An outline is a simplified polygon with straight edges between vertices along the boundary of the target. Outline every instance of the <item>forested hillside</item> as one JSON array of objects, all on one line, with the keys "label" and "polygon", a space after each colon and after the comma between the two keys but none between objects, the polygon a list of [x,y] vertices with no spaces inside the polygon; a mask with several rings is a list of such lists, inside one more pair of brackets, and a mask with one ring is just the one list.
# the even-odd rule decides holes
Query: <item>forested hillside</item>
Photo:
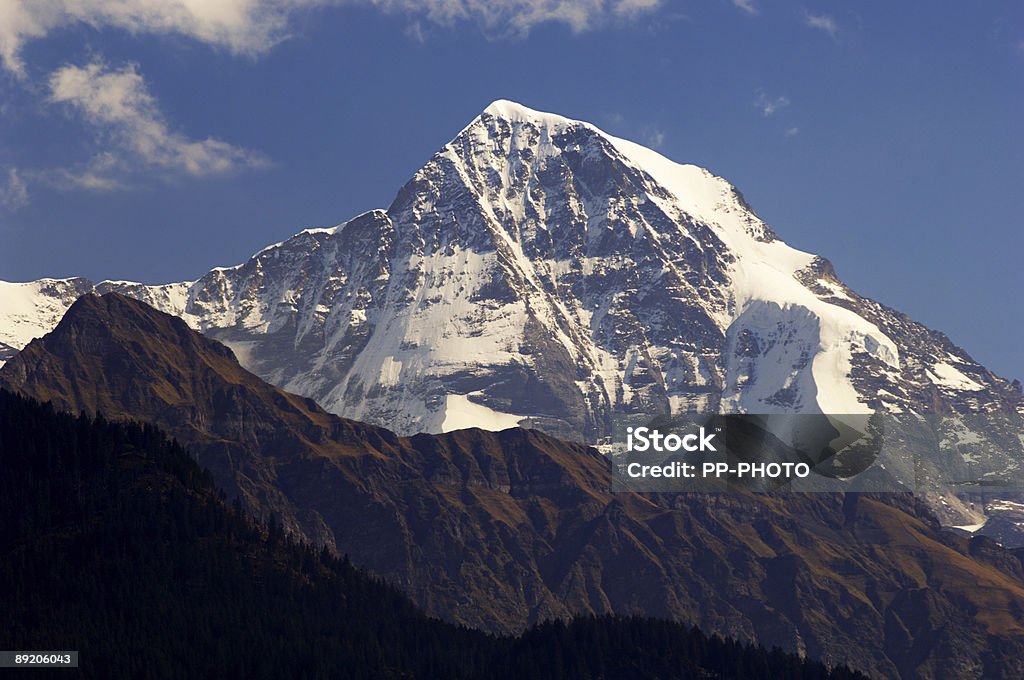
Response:
[{"label": "forested hillside", "polygon": [[228,506],[206,472],[157,428],[68,415],[0,390],[0,583],[0,647],[7,649],[79,649],[82,676],[106,678],[186,677],[303,678],[835,678],[864,677],[844,669],[830,671],[820,663],[703,634],[680,624],[643,618],[595,617],[537,625],[518,638],[496,637],[426,617],[396,590],[352,566],[348,560],[292,542],[275,523],[258,526],[236,505]]}]

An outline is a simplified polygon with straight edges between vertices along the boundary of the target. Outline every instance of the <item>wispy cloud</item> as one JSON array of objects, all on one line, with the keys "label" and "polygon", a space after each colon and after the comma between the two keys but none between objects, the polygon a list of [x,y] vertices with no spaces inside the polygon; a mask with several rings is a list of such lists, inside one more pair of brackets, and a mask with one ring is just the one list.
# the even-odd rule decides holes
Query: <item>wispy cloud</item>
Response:
[{"label": "wispy cloud", "polygon": [[127,189],[128,185],[124,177],[129,174],[131,164],[123,157],[111,152],[99,152],[87,162],[70,168],[59,168],[39,173],[38,179],[61,190],[78,189],[100,192]]},{"label": "wispy cloud", "polygon": [[7,168],[6,177],[0,178],[0,205],[10,210],[15,210],[27,204],[29,199],[28,188],[18,169],[14,167]]},{"label": "wispy cloud", "polygon": [[617,126],[623,124],[625,118],[621,112],[615,111],[610,111],[602,114],[601,117],[606,124]]},{"label": "wispy cloud", "polygon": [[661,0],[621,0],[612,4],[612,8],[615,13],[621,16],[631,16],[640,13],[651,11],[657,9],[661,4]]},{"label": "wispy cloud", "polygon": [[[178,35],[240,56],[259,57],[289,37],[293,18],[299,12],[330,6],[361,6],[407,17],[406,38],[420,42],[429,39],[430,27],[445,29],[471,23],[490,37],[525,38],[538,24],[562,24],[577,33],[632,20],[657,10],[664,0],[31,0],[0,0],[0,67],[23,82],[35,76],[23,59],[25,45],[78,24],[96,29],[117,29],[138,35]],[[68,106],[93,128],[102,145],[87,162],[62,169],[0,172],[0,203],[11,207],[28,201],[27,183],[39,182],[67,189],[111,190],[125,187],[138,170],[149,167],[199,177],[268,164],[265,156],[213,137],[193,138],[171,127],[135,64],[112,69],[98,61],[82,66],[67,65],[49,74],[44,87],[49,103]],[[27,91],[39,92],[34,83]]]},{"label": "wispy cloud", "polygon": [[751,15],[759,14],[759,9],[756,5],[753,0],[732,0],[733,4],[738,8]]},{"label": "wispy cloud", "polygon": [[666,135],[664,131],[658,128],[650,128],[645,133],[645,138],[648,145],[652,148],[658,148],[662,147],[666,139]]},{"label": "wispy cloud", "polygon": [[793,126],[786,129],[783,133],[785,137],[790,138],[797,136],[800,132],[800,128],[796,126]]},{"label": "wispy cloud", "polygon": [[412,41],[422,45],[426,43],[426,33],[422,21],[416,20],[408,23],[404,31],[405,36]]},{"label": "wispy cloud", "polygon": [[835,18],[826,14],[816,14],[805,11],[804,18],[805,25],[811,28],[823,31],[829,35],[832,39],[836,39],[840,30],[839,24]]},{"label": "wispy cloud", "polygon": [[331,0],[116,0],[48,0],[35,2],[0,2],[0,55],[8,69],[20,74],[25,74],[20,52],[23,45],[63,27],[75,24],[84,24],[97,28],[112,27],[138,34],[179,34],[240,54],[255,55],[264,52],[287,35],[288,15],[299,8],[327,4]]},{"label": "wispy cloud", "polygon": [[464,22],[476,23],[490,35],[509,37],[525,37],[537,26],[546,23],[563,24],[578,34],[598,27],[613,19],[630,19],[657,9],[663,0],[368,0],[375,6],[387,12],[407,14],[415,18],[423,18],[440,26],[451,27]]},{"label": "wispy cloud", "polygon": [[49,101],[70,106],[100,133],[114,147],[96,156],[83,171],[67,174],[65,179],[83,188],[100,189],[116,188],[119,184],[116,178],[117,171],[142,164],[198,176],[224,173],[238,168],[267,165],[267,161],[262,155],[211,137],[195,140],[171,129],[135,64],[112,70],[97,61],[84,66],[67,65],[57,70],[49,77]]},{"label": "wispy cloud", "polygon": [[780,110],[788,106],[791,102],[786,96],[782,95],[772,97],[768,95],[763,91],[758,91],[753,102],[754,107],[765,117],[771,116]]},{"label": "wispy cloud", "polygon": [[66,26],[82,24],[98,28],[117,28],[136,34],[180,35],[239,54],[258,56],[289,36],[290,17],[296,12],[326,6],[373,6],[383,11],[408,15],[411,21],[425,20],[444,26],[453,26],[462,22],[474,22],[498,35],[523,36],[542,23],[561,23],[580,33],[601,25],[612,19],[629,18],[658,9],[662,0],[115,0],[46,0],[32,1],[6,0],[0,4],[0,57],[7,69],[21,76],[27,75],[21,54],[24,45]]}]

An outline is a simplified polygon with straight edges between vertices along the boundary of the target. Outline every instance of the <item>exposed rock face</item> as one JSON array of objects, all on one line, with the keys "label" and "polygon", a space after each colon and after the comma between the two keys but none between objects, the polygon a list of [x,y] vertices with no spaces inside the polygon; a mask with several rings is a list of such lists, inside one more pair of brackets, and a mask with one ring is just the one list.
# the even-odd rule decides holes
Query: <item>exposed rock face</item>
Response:
[{"label": "exposed rock face", "polygon": [[[853,292],[838,279],[827,260],[788,247],[756,216],[733,186],[699,167],[678,164],[584,123],[497,101],[438,152],[400,191],[387,211],[371,211],[335,228],[308,230],[259,252],[243,266],[215,269],[195,282],[157,286],[104,281],[96,291],[116,290],[184,318],[190,325],[234,347],[243,365],[273,384],[313,398],[333,413],[380,424],[402,433],[449,431],[469,422],[508,424],[520,421],[569,438],[590,442],[607,433],[613,414],[634,411],[863,412],[981,412],[1020,409],[1020,391],[984,368],[940,334]],[[0,286],[0,340],[16,348],[55,325],[64,309],[92,284],[76,279]]]},{"label": "exposed rock face", "polygon": [[5,343],[0,342],[0,365],[8,360],[17,354],[18,350],[15,348],[10,346]]},{"label": "exposed rock face", "polygon": [[[567,439],[592,443],[607,434],[615,415],[638,412],[753,412],[1006,413],[1000,431],[970,444],[961,435],[932,466],[972,479],[1021,469],[1024,458],[1020,388],[994,375],[941,335],[851,290],[838,279],[827,260],[788,247],[761,221],[728,182],[694,166],[674,164],[656,153],[602,132],[591,125],[497,101],[434,155],[400,191],[387,211],[371,211],[334,228],[308,230],[259,252],[241,266],[214,269],[197,281],[157,286],[69,279],[0,286],[0,362],[54,325],[73,300],[86,291],[117,291],[184,318],[192,327],[231,346],[244,367],[279,387],[314,399],[332,413],[384,426],[403,435],[475,426],[497,430],[519,423]],[[984,509],[963,504],[937,474],[926,479],[929,503],[947,525],[973,525],[985,519]],[[909,455],[904,476],[916,474]]]},{"label": "exposed rock face", "polygon": [[79,298],[52,334],[31,343],[0,370],[0,383],[63,408],[156,422],[192,448],[224,488],[263,515],[276,514],[291,531],[331,545],[401,586],[432,614],[494,630],[515,630],[530,622],[579,612],[635,612],[676,618],[830,661],[843,661],[885,677],[1020,677],[1024,668],[1024,571],[1018,558],[984,538],[968,539],[943,532],[924,506],[907,496],[636,495],[612,493],[609,464],[595,450],[520,428],[494,433],[477,430],[407,437],[330,415],[310,400],[272,387],[239,366],[230,349],[189,329],[185,323],[118,294]]}]

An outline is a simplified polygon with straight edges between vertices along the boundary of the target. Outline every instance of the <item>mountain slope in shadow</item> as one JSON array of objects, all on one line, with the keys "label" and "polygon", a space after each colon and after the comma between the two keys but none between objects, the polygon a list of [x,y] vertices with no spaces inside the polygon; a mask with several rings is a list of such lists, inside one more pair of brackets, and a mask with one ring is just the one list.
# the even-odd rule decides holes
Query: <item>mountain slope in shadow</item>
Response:
[{"label": "mountain slope in shadow", "polygon": [[275,522],[266,527],[254,524],[237,503],[229,507],[208,473],[157,428],[57,413],[52,408],[0,390],[0,579],[6,586],[0,596],[0,646],[9,649],[35,649],[44,641],[51,648],[79,650],[82,678],[343,678],[350,679],[447,678],[499,680],[503,678],[764,678],[854,680],[865,677],[842,667],[831,671],[817,662],[709,636],[678,623],[639,618],[591,617],[533,628],[520,638],[497,637],[426,617],[400,592],[325,551],[289,541]]},{"label": "mountain slope in shadow", "polygon": [[268,385],[240,367],[229,349],[190,330],[183,321],[116,294],[81,297],[51,334],[33,342],[0,370],[0,383],[63,409],[156,423],[194,451],[220,487],[260,517],[280,522],[290,533],[336,549],[395,584],[430,614],[493,631],[517,631],[534,622],[584,613],[634,613],[693,622],[704,629],[783,648],[890,677],[1018,677],[1024,673],[1024,576],[1019,559],[988,541],[947,535],[923,506],[910,496],[689,494],[654,496],[611,492],[611,467],[592,449],[519,428],[496,433],[473,430],[407,437],[330,415],[310,401]]}]

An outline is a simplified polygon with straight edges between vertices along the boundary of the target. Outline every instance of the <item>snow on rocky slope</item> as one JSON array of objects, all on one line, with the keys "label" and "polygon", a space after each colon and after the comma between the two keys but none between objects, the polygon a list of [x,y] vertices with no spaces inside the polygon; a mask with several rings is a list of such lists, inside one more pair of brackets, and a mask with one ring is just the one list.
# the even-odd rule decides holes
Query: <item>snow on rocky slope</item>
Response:
[{"label": "snow on rocky slope", "polygon": [[613,414],[639,411],[860,412],[1013,409],[1016,391],[942,336],[850,290],[836,278],[827,260],[788,247],[761,221],[729,182],[695,166],[675,163],[649,149],[604,133],[591,125],[499,100],[487,108],[412,177],[388,209],[368,212],[334,228],[307,230],[259,252],[241,266],[214,269],[197,281],[159,286],[74,279],[0,284],[0,341],[16,349],[52,328],[73,300],[89,290],[124,292],[186,319],[191,325],[231,345],[246,366],[277,385],[315,398],[331,411],[404,431],[437,431],[474,422],[497,428],[520,422],[589,441],[607,433]]},{"label": "snow on rocky slope", "polygon": [[[389,209],[367,212],[333,228],[309,229],[260,251],[240,266],[213,269],[197,281],[154,286],[127,282],[56,279],[0,284],[0,363],[37,336],[50,331],[77,296],[90,292],[118,291],[185,319],[191,326],[231,346],[245,367],[284,389],[311,397],[332,412],[406,433],[473,427],[499,429],[520,423],[583,442],[606,436],[617,414],[681,412],[816,413],[1019,413],[1021,390],[982,367],[943,335],[852,291],[837,278],[828,260],[787,246],[752,210],[732,184],[699,167],[674,163],[660,154],[581,122],[498,100],[441,149],[400,189]],[[986,470],[1019,464],[1021,446],[1002,451]],[[955,450],[946,468],[991,455]],[[947,514],[963,525],[982,516],[958,505]]]}]

